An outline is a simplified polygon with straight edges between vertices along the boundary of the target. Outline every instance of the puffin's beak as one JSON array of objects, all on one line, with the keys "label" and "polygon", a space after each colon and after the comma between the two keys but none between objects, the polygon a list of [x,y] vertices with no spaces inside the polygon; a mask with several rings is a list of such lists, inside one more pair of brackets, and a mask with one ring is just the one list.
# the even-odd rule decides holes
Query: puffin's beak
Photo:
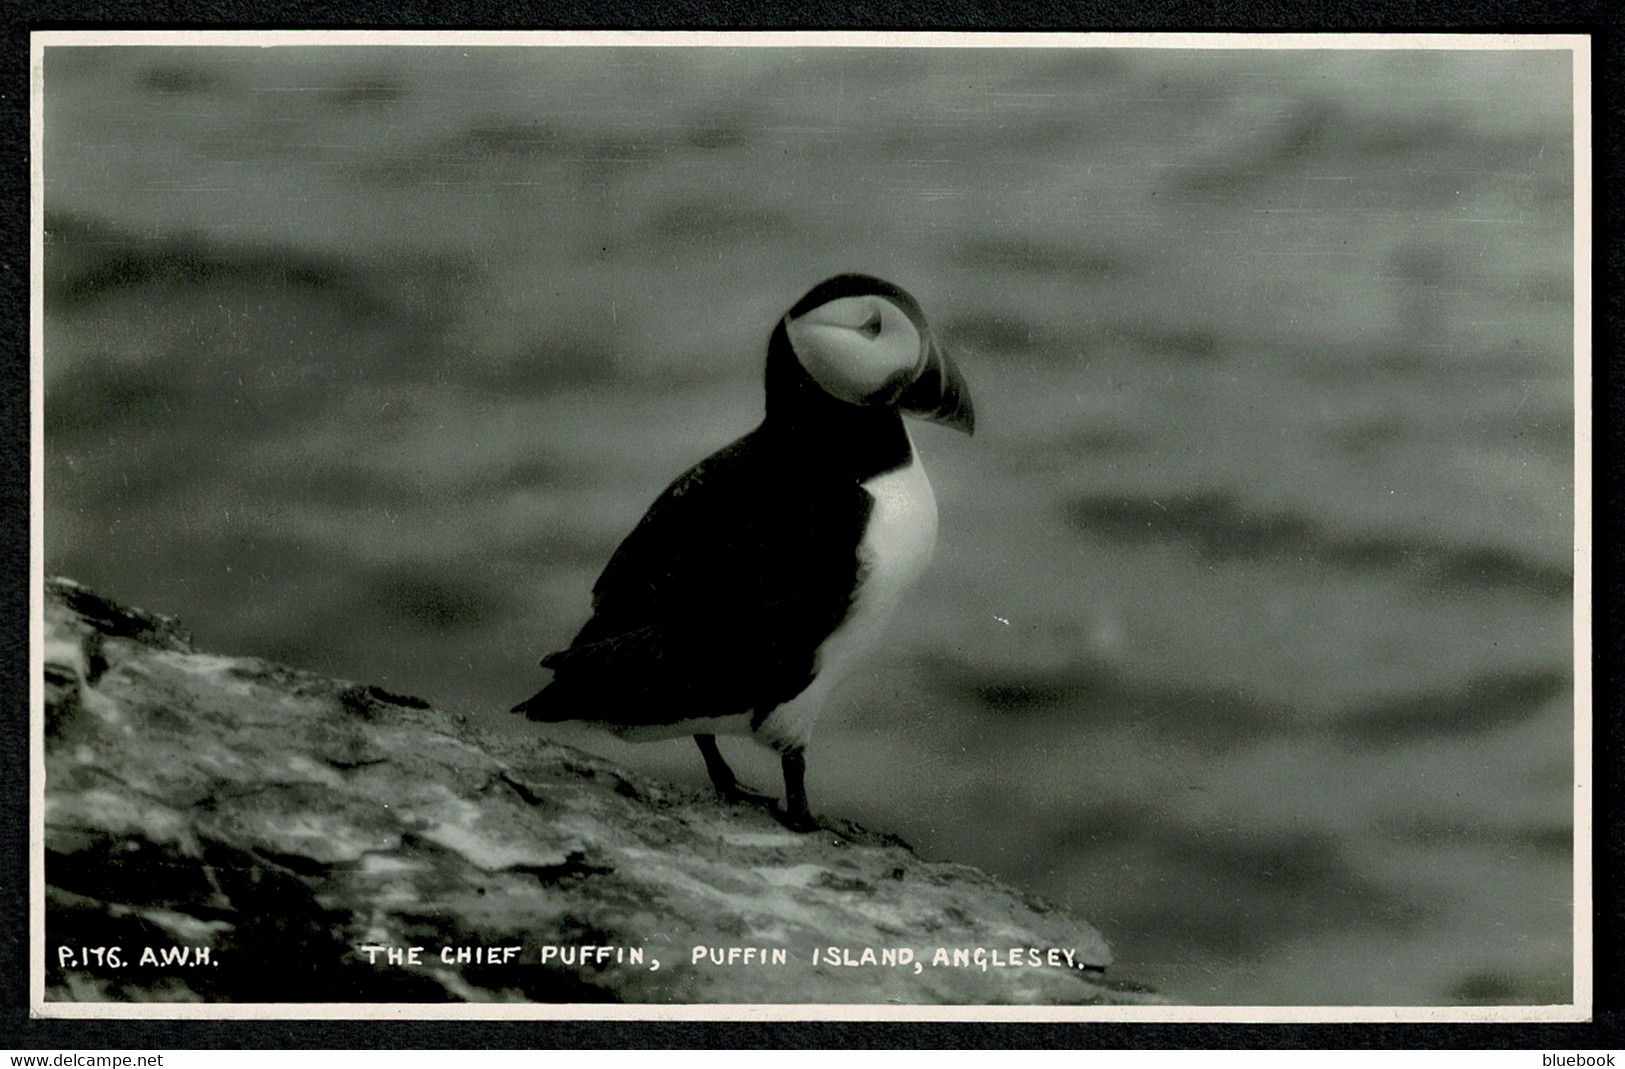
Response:
[{"label": "puffin's beak", "polygon": [[957,367],[937,345],[934,338],[928,340],[926,357],[917,378],[898,396],[897,407],[910,414],[972,434],[974,430],[974,412],[967,383]]}]

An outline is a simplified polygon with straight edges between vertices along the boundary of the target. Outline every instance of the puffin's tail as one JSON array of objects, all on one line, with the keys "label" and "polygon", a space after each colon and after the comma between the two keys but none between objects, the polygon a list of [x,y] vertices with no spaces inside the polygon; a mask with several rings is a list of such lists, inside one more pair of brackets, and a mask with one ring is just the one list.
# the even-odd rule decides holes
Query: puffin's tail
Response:
[{"label": "puffin's tail", "polygon": [[511,712],[523,715],[533,721],[555,723],[573,720],[592,718],[589,711],[598,705],[591,691],[583,686],[583,681],[577,678],[561,679],[556,677],[534,695],[512,707]]},{"label": "puffin's tail", "polygon": [[536,694],[512,707],[511,712],[524,715],[530,720],[544,722],[559,722],[575,718],[575,714],[570,711],[570,702],[557,700],[556,685],[551,683]]}]

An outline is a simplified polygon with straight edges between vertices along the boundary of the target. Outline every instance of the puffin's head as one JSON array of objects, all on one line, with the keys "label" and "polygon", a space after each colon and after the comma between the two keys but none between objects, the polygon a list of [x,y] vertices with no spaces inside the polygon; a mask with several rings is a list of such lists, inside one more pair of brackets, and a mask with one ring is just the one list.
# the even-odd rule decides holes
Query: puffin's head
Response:
[{"label": "puffin's head", "polygon": [[782,324],[794,356],[804,370],[827,394],[853,405],[891,407],[972,434],[975,416],[965,379],[935,342],[918,302],[900,287],[871,276],[845,273],[821,282],[788,311]]}]

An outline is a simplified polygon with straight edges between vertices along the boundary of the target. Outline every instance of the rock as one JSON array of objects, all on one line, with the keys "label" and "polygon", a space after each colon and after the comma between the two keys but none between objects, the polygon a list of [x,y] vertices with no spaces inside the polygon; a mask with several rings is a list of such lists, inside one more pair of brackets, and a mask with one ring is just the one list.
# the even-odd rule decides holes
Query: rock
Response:
[{"label": "rock", "polygon": [[418,700],[257,660],[200,653],[173,620],[120,606],[65,580],[49,579],[44,600],[47,1001],[1081,1004],[1152,1001],[1152,996],[1104,980],[1109,949],[1092,927],[966,866],[923,861],[899,840],[848,825],[806,835],[786,831],[767,814],[638,777],[593,756],[533,735],[486,732]]}]

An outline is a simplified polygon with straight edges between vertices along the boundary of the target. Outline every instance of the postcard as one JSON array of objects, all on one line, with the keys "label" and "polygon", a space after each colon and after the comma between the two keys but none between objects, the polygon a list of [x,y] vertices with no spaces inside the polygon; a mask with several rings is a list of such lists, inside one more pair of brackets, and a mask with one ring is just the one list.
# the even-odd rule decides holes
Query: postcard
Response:
[{"label": "postcard", "polygon": [[33,36],[32,1012],[46,1017],[1158,1021],[1587,1020],[1591,1010],[1590,46],[1585,36],[863,33],[49,32]]}]

